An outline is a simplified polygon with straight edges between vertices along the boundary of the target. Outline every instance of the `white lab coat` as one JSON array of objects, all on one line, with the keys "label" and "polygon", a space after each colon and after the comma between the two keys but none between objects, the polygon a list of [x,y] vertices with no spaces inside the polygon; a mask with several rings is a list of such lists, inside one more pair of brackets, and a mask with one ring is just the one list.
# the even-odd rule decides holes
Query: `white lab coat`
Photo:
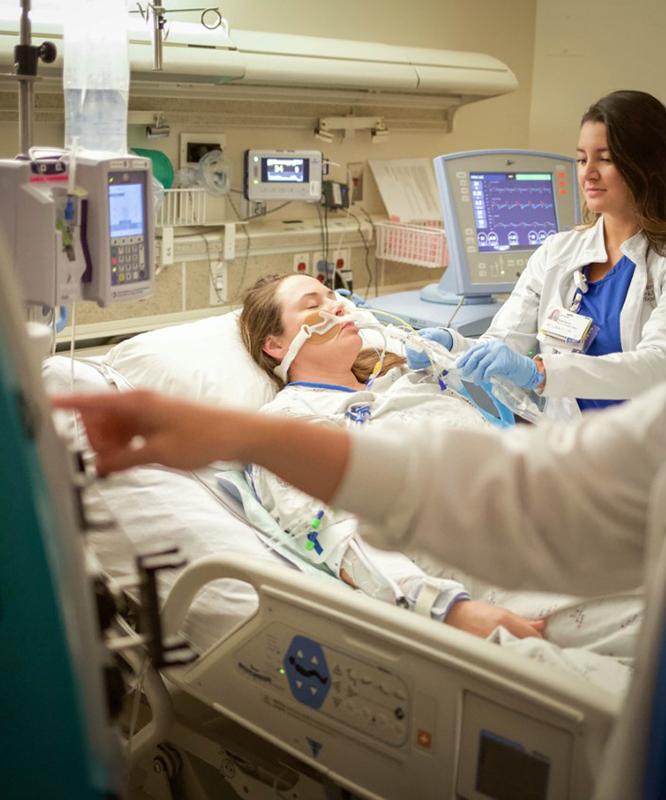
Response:
[{"label": "white lab coat", "polygon": [[384,547],[420,549],[485,579],[500,579],[508,587],[542,588],[588,595],[627,590],[645,581],[648,593],[646,618],[640,640],[635,679],[608,749],[607,760],[597,788],[598,800],[623,800],[640,797],[658,649],[666,620],[666,388],[665,382],[631,403],[585,416],[576,424],[548,423],[533,427],[522,426],[508,433],[492,431],[447,431],[433,422],[412,430],[408,446],[399,433],[353,437],[350,462],[332,504],[356,514],[366,520],[360,530],[367,539]]},{"label": "white lab coat", "polygon": [[[621,244],[621,252],[637,264],[620,317],[622,353],[599,356],[557,353],[549,346],[540,346],[547,375],[544,395],[547,399],[546,412],[551,417],[568,418],[581,416],[574,398],[623,400],[637,396],[666,378],[666,259],[647,249],[647,241],[641,232]],[[515,350],[526,355],[539,349],[536,334],[543,323],[549,308],[555,305],[570,307],[575,293],[574,273],[587,264],[607,261],[603,232],[603,217],[592,228],[565,232],[552,236],[533,254],[510,296],[496,315],[482,339],[499,339]],[[464,351],[480,340],[466,338],[452,329],[453,353]]]}]

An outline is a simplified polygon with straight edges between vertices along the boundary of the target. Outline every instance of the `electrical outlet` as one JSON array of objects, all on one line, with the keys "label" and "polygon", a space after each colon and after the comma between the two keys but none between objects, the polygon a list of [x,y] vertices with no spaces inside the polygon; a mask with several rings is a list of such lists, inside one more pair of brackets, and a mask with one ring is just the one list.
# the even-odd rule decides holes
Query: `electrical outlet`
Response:
[{"label": "electrical outlet", "polygon": [[349,193],[349,203],[352,204],[362,202],[363,198],[363,176],[365,164],[362,162],[355,162],[347,164],[347,182]]},{"label": "electrical outlet", "polygon": [[351,270],[351,252],[349,248],[335,250],[329,253],[329,260],[332,261],[337,270]]},{"label": "electrical outlet", "polygon": [[299,253],[293,255],[293,263],[292,272],[299,274],[311,275],[310,266],[310,253]]},{"label": "electrical outlet", "polygon": [[332,263],[335,269],[336,278],[334,284],[334,289],[342,288],[353,291],[353,273],[351,263],[351,251],[349,248],[334,250],[330,257]]},{"label": "electrical outlet", "polygon": [[211,262],[209,277],[209,305],[212,306],[222,305],[226,303],[228,299],[228,267],[226,262],[221,261]]}]

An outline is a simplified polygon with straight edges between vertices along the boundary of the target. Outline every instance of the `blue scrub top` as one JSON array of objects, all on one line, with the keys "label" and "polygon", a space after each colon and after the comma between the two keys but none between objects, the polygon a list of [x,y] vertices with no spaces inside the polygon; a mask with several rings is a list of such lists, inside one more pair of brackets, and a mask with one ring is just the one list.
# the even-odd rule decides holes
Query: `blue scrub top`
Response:
[{"label": "blue scrub top", "polygon": [[[597,335],[587,352],[588,355],[597,356],[622,352],[620,329],[620,315],[635,269],[635,263],[624,255],[603,278],[598,281],[588,283],[588,291],[582,296],[579,313],[591,317],[599,329]],[[603,408],[623,402],[616,400],[592,400],[579,398],[577,402],[581,411]]]}]

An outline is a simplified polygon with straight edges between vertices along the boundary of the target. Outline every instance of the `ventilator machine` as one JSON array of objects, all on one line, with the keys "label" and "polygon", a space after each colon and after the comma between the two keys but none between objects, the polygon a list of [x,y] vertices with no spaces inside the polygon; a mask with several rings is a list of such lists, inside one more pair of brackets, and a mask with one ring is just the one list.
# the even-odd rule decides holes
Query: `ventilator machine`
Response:
[{"label": "ventilator machine", "polygon": [[576,184],[575,160],[561,155],[521,150],[487,150],[454,153],[436,157],[434,164],[448,251],[448,266],[438,284],[430,284],[420,290],[390,294],[372,300],[372,307],[398,315],[416,327],[452,327],[465,336],[480,336],[502,304],[496,296],[511,291],[533,252],[550,236],[560,231],[569,230],[581,220]]}]

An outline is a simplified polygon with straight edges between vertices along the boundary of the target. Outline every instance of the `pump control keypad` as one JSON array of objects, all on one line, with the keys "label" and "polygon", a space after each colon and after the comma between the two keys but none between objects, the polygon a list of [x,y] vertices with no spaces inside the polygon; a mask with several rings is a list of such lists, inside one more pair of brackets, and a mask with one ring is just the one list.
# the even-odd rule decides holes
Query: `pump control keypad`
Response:
[{"label": "pump control keypad", "polygon": [[112,285],[124,284],[146,280],[147,276],[145,264],[145,256],[144,237],[140,236],[113,238],[110,251],[111,265]]}]

